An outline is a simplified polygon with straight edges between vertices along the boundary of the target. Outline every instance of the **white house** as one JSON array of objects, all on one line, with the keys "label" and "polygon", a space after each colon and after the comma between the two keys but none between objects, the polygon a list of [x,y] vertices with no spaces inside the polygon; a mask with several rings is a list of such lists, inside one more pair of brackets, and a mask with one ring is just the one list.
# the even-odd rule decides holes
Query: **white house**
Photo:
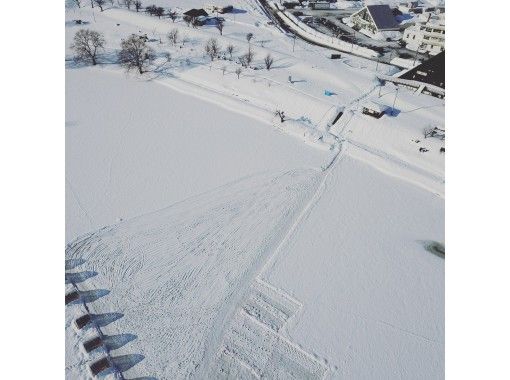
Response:
[{"label": "white house", "polygon": [[399,25],[394,16],[391,8],[387,5],[368,5],[351,15],[347,20],[347,24],[357,29],[361,32],[371,37],[382,34],[388,34],[388,36],[395,31],[399,31]]},{"label": "white house", "polygon": [[440,53],[445,50],[445,30],[444,13],[439,15],[430,13],[424,13],[418,20],[418,21],[404,31],[403,39],[406,43],[406,47],[411,50],[426,51],[433,55]]}]

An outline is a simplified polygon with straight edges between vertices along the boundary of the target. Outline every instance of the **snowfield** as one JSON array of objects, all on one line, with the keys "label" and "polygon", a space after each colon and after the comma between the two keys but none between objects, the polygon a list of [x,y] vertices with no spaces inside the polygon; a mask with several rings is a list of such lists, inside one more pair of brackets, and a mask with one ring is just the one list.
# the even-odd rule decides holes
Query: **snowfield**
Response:
[{"label": "snowfield", "polygon": [[170,90],[162,85],[126,77],[121,73],[91,69],[67,70],[66,183],[67,241],[80,235],[117,222],[119,218],[126,219],[163,208],[182,199],[201,193],[250,174],[269,171],[279,171],[299,167],[318,167],[333,154],[306,146],[287,137],[270,126],[242,115],[231,112],[185,94]]},{"label": "snowfield", "polygon": [[[66,8],[66,295],[78,290],[80,298],[66,305],[66,379],[92,378],[88,366],[105,355],[113,366],[100,373],[99,378],[149,379],[395,379],[440,379],[444,377],[444,255],[430,253],[430,244],[444,244],[444,167],[443,140],[423,136],[423,129],[433,126],[444,128],[444,100],[399,89],[392,85],[378,86],[375,62],[347,55],[336,61],[326,59],[326,50],[298,40],[293,52],[292,39],[269,25],[256,0],[234,0],[235,14],[227,14],[223,36],[211,25],[192,30],[184,24],[121,9]],[[132,33],[147,34],[158,56],[155,70],[144,75],[126,74],[113,60],[121,39]],[[69,46],[76,31],[85,27],[103,32],[108,43],[102,64],[92,68],[74,64]],[[203,53],[203,42],[214,36],[223,45],[236,44],[235,57],[246,51],[248,31],[254,33],[255,64],[259,69],[244,69],[239,80],[234,73],[237,63],[227,58],[211,62]],[[361,113],[363,105],[370,100],[391,106],[395,100],[395,114],[375,119]],[[203,6],[203,1],[154,1],[158,6],[187,8]],[[174,26],[188,40],[179,46],[170,46],[164,36]],[[87,353],[82,344],[99,334],[102,346]],[[260,68],[267,52],[273,55],[276,63],[270,71]],[[89,314],[92,318],[81,330],[75,326],[78,317]],[[275,108],[284,110],[288,120],[281,124],[274,115]],[[378,71],[393,74],[396,68],[379,64]],[[169,64],[162,63],[166,51],[173,56]],[[81,26],[72,23],[77,18],[89,23]]]}]

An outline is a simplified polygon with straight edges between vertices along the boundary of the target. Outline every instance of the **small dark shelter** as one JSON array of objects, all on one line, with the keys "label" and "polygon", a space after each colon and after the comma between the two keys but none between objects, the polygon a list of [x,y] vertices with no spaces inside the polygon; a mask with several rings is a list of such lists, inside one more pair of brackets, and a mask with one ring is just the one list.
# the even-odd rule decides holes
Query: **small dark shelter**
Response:
[{"label": "small dark shelter", "polygon": [[234,9],[232,5],[226,5],[228,6],[220,7],[218,11],[218,12],[223,14],[224,13],[229,13],[233,11]]},{"label": "small dark shelter", "polygon": [[83,343],[83,346],[86,352],[89,353],[103,345],[103,342],[101,337],[97,336]]},{"label": "small dark shelter", "polygon": [[106,357],[103,358],[98,360],[92,363],[89,367],[91,372],[93,376],[97,376],[100,373],[107,369],[112,367],[110,360]]},{"label": "small dark shelter", "polygon": [[187,11],[182,14],[186,17],[189,17],[190,19],[197,18],[201,16],[207,17],[208,15],[208,13],[203,9],[191,9]]},{"label": "small dark shelter", "polygon": [[80,293],[79,295],[78,291],[75,290],[65,295],[65,305],[69,304],[70,303],[79,299],[80,297]]},{"label": "small dark shelter", "polygon": [[75,320],[75,324],[77,328],[81,330],[84,327],[90,323],[92,319],[89,313],[84,315],[79,317]]},{"label": "small dark shelter", "polygon": [[388,108],[387,106],[377,103],[371,101],[367,102],[363,105],[362,113],[367,115],[378,119],[382,117],[386,112]]}]

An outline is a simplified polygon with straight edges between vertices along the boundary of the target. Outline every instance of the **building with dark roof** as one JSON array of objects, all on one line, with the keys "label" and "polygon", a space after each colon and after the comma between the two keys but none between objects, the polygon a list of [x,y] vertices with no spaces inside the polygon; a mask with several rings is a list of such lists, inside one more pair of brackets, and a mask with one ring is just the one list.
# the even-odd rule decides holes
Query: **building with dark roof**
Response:
[{"label": "building with dark roof", "polygon": [[386,31],[394,31],[400,29],[392,10],[388,5],[369,5],[350,16],[350,20],[354,25],[360,29],[366,29],[375,34],[376,33]]},{"label": "building with dark roof", "polygon": [[428,60],[399,76],[399,78],[404,79],[418,81],[424,83],[433,85],[445,89],[445,52],[443,51]]},{"label": "building with dark roof", "polygon": [[190,19],[197,18],[201,16],[207,17],[208,15],[208,13],[203,9],[191,9],[187,11],[182,14],[186,17],[189,17]]}]

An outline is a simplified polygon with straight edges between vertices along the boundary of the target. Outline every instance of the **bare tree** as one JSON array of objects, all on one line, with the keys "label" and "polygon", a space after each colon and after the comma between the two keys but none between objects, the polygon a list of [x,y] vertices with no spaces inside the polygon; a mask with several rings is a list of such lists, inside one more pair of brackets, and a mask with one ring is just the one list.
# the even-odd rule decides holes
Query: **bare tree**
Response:
[{"label": "bare tree", "polygon": [[239,58],[239,60],[242,66],[245,67],[249,67],[250,65],[253,61],[254,57],[254,53],[250,47],[248,50],[248,52]]},{"label": "bare tree", "polygon": [[285,120],[285,116],[284,111],[277,109],[275,112],[275,116],[278,116],[280,118],[280,122],[283,123]]},{"label": "bare tree", "polygon": [[254,33],[247,33],[246,35],[246,39],[248,42],[249,44],[254,35],[252,34]]},{"label": "bare tree", "polygon": [[188,28],[190,26],[192,22],[192,18],[189,16],[185,15],[183,18],[183,21],[187,24]]},{"label": "bare tree", "polygon": [[139,0],[135,0],[134,3],[134,7],[135,5],[136,12],[139,12],[142,7],[142,2]]},{"label": "bare tree", "polygon": [[146,12],[150,14],[148,15],[154,16],[156,12],[156,8],[158,8],[154,5],[151,5],[146,7]]},{"label": "bare tree", "polygon": [[130,10],[132,5],[133,5],[133,0],[122,0],[122,4],[129,10]]},{"label": "bare tree", "polygon": [[239,67],[237,68],[236,68],[235,72],[239,80],[240,77],[241,72],[242,74],[242,69]]},{"label": "bare tree", "polygon": [[74,37],[74,41],[71,47],[75,52],[75,60],[81,62],[90,63],[93,65],[97,65],[97,59],[99,51],[104,50],[105,40],[102,34],[96,31],[91,30],[87,29],[81,29],[76,33]]},{"label": "bare tree", "polygon": [[155,58],[155,54],[152,48],[147,45],[145,40],[146,39],[134,34],[121,42],[121,49],[118,54],[119,63],[129,71],[135,67],[141,75],[148,70],[148,68]]},{"label": "bare tree", "polygon": [[174,23],[177,18],[177,13],[174,11],[169,10],[168,13],[169,18],[171,19],[173,23]]},{"label": "bare tree", "polygon": [[81,8],[81,0],[74,0],[73,3],[77,6],[79,7],[77,8]]},{"label": "bare tree", "polygon": [[220,34],[221,36],[223,31],[224,26],[224,22],[220,20],[218,20],[216,24],[216,28],[219,30]]},{"label": "bare tree", "polygon": [[94,0],[90,0],[91,4],[91,8],[94,8]]},{"label": "bare tree", "polygon": [[427,137],[431,137],[433,136],[435,131],[434,130],[433,128],[424,128],[423,133],[425,140]]},{"label": "bare tree", "polygon": [[269,71],[274,61],[274,60],[270,54],[268,53],[264,59],[264,62],[267,70]]},{"label": "bare tree", "polygon": [[235,49],[234,45],[230,44],[229,44],[226,49],[226,50],[228,53],[230,57],[230,59],[232,59],[232,55]]},{"label": "bare tree", "polygon": [[172,45],[176,45],[178,40],[178,29],[174,28],[167,34],[167,37],[169,41]]},{"label": "bare tree", "polygon": [[165,13],[165,11],[163,7],[156,7],[154,13],[159,18],[161,18]]},{"label": "bare tree", "polygon": [[207,42],[205,46],[205,51],[206,53],[210,58],[212,62],[217,55],[218,55],[220,48],[219,44],[215,38],[210,38]]},{"label": "bare tree", "polygon": [[101,12],[103,12],[103,7],[105,4],[106,0],[94,0],[94,3],[99,7]]}]

